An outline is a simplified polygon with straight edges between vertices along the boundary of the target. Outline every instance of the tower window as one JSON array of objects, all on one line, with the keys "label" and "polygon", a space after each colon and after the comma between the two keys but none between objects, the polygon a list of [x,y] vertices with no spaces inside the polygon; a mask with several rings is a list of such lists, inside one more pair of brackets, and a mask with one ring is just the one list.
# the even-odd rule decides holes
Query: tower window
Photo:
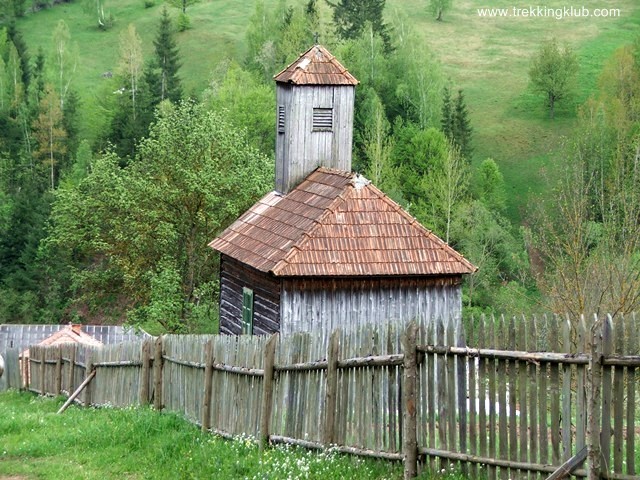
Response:
[{"label": "tower window", "polygon": [[278,116],[277,129],[278,133],[284,133],[285,129],[285,108],[283,105],[279,105],[281,106],[278,106]]},{"label": "tower window", "polygon": [[333,108],[313,108],[313,120],[312,131],[332,131],[333,123]]}]

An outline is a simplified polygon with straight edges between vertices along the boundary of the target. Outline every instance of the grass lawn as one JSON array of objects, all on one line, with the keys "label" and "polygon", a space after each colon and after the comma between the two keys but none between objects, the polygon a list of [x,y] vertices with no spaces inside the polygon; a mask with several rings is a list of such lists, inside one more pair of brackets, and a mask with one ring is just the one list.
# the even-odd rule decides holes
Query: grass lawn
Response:
[{"label": "grass lawn", "polygon": [[[13,392],[0,393],[0,480],[50,479],[54,480],[93,479],[240,479],[402,479],[402,465],[329,453],[317,453],[292,447],[280,447],[271,449],[261,456],[255,443],[248,439],[229,441],[204,433],[178,416],[166,413],[160,414],[148,408],[134,408],[119,410],[107,408],[97,409],[72,406],[60,416],[55,413],[64,400],[37,397],[33,394]],[[452,480],[463,479],[458,474],[451,473],[437,478]]]}]

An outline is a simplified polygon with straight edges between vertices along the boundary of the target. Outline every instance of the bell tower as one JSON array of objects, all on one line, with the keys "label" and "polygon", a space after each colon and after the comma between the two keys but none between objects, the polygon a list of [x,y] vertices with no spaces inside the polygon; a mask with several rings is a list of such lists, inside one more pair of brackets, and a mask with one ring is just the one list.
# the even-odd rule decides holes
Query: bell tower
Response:
[{"label": "bell tower", "polygon": [[308,175],[319,166],[351,172],[354,105],[355,86],[359,83],[322,45],[314,45],[294,62],[274,77],[276,84],[277,121],[276,126],[276,191],[285,194],[295,187]]}]

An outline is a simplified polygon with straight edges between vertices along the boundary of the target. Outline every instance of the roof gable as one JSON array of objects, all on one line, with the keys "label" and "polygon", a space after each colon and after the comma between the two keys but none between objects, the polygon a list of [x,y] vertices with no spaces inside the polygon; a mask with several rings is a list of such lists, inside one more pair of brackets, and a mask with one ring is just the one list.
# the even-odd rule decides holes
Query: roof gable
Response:
[{"label": "roof gable", "polygon": [[360,82],[352,75],[348,71],[336,58],[321,45],[314,45],[297,59],[274,77],[275,82],[295,84],[296,85],[351,85],[355,86]]},{"label": "roof gable", "polygon": [[259,270],[272,273],[277,276],[365,276],[388,275],[455,275],[471,273],[477,269],[471,263],[426,228],[377,188],[358,175],[324,168],[319,168],[287,195],[283,196],[273,192],[266,195],[211,243],[211,247]]}]

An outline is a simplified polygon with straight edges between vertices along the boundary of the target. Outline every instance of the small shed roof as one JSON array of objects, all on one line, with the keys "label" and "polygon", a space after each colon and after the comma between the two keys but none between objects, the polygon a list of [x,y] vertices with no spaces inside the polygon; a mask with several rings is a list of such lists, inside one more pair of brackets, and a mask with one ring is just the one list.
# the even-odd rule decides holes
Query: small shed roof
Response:
[{"label": "small shed roof", "polygon": [[82,331],[82,325],[78,324],[73,325],[68,325],[54,333],[50,336],[41,341],[38,345],[47,346],[69,343],[75,343],[92,346],[101,346],[104,344],[92,336]]},{"label": "small shed roof", "polygon": [[[17,348],[22,350],[32,345],[36,345],[60,331],[68,328],[68,325],[52,324],[0,324],[0,353],[9,348]],[[112,344],[138,340],[148,338],[150,335],[143,331],[135,331],[133,328],[113,325],[82,325],[82,331],[103,344]]]},{"label": "small shed roof", "polygon": [[211,243],[211,247],[261,271],[270,272],[277,276],[344,276],[455,275],[473,273],[477,268],[442,240],[424,227],[401,207],[363,177],[357,174],[323,168],[318,168],[297,187],[285,195],[274,192],[268,193]]},{"label": "small shed roof", "polygon": [[274,77],[276,82],[300,85],[358,85],[358,81],[330,52],[320,45],[314,45],[297,59]]}]

